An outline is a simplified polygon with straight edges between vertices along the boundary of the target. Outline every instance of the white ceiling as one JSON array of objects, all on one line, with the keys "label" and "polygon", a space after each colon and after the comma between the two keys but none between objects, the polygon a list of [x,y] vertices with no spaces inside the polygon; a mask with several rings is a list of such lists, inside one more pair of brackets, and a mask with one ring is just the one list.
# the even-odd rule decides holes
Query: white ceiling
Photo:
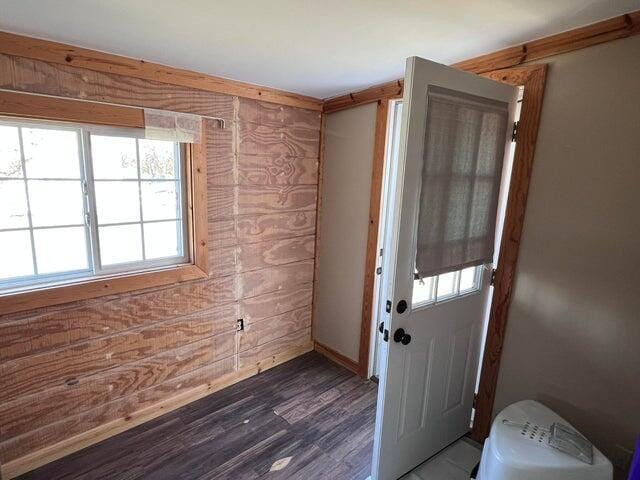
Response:
[{"label": "white ceiling", "polygon": [[300,0],[0,0],[0,29],[123,55],[323,98],[337,95],[401,77],[406,57],[416,55],[444,63],[451,63],[639,9],[639,0]]}]

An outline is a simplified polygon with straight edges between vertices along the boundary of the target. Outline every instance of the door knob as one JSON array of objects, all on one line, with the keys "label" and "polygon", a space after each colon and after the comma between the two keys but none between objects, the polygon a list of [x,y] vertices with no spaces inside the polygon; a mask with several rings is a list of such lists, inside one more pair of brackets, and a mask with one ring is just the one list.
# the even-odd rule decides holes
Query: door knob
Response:
[{"label": "door knob", "polygon": [[400,314],[404,313],[407,309],[407,302],[404,300],[400,300],[397,305],[396,309],[399,314]]},{"label": "door knob", "polygon": [[400,328],[395,331],[393,340],[398,343],[402,343],[403,345],[407,345],[409,344],[411,340],[411,336],[405,332],[403,328]]}]

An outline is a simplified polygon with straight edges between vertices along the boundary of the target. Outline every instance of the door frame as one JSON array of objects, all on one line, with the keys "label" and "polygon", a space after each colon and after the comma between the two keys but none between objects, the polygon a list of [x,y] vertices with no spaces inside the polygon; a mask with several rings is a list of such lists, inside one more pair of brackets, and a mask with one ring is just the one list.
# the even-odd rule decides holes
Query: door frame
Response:
[{"label": "door frame", "polygon": [[[517,86],[525,86],[519,122],[518,134],[499,255],[499,267],[495,275],[490,314],[482,360],[479,388],[475,404],[475,415],[471,435],[474,440],[481,442],[489,435],[500,364],[520,245],[543,100],[547,68],[547,64],[537,64],[493,71],[481,74],[487,78]],[[376,271],[377,249],[383,175],[387,145],[390,101],[402,97],[402,89],[393,95],[378,100],[370,202],[369,223],[363,294],[363,303],[358,366],[358,374],[365,379],[369,376],[370,367],[375,277]]]}]

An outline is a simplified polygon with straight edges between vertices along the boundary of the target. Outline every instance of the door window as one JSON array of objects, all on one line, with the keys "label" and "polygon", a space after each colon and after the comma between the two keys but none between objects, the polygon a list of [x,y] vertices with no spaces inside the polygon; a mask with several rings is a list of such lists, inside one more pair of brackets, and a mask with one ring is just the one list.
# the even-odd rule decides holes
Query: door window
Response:
[{"label": "door window", "polygon": [[476,292],[481,289],[483,266],[474,266],[463,269],[425,278],[415,278],[413,284],[412,305],[414,308],[434,304],[442,301],[449,300]]}]

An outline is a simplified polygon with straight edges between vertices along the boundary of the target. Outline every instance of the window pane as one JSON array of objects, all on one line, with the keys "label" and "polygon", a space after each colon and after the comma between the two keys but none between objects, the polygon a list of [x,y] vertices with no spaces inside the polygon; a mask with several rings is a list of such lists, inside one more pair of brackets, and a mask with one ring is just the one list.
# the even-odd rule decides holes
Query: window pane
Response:
[{"label": "window pane", "polygon": [[23,145],[26,165],[26,172],[28,177],[35,178],[80,178],[79,151],[78,135],[76,131],[32,128],[22,128]]},{"label": "window pane", "polygon": [[84,224],[84,200],[80,181],[36,180],[28,180],[29,197],[33,226],[80,225]]},{"label": "window pane", "polygon": [[155,181],[153,182],[142,182],[143,219],[146,221],[153,220],[174,219],[180,217],[178,209],[177,194],[176,189],[177,187],[176,182],[168,181]]},{"label": "window pane", "polygon": [[25,184],[23,180],[0,180],[0,230],[17,228],[28,227],[28,212],[26,199]]},{"label": "window pane", "polygon": [[472,290],[476,288],[476,279],[477,277],[476,272],[478,267],[468,267],[470,268],[463,269],[460,274],[460,293]]},{"label": "window pane", "polygon": [[437,297],[438,300],[456,293],[456,272],[449,272],[438,276]]},{"label": "window pane", "polygon": [[141,229],[139,224],[133,225],[99,227],[100,258],[103,266],[113,265],[119,263],[142,261],[142,248]]},{"label": "window pane", "polygon": [[92,156],[93,174],[95,179],[128,179],[137,178],[138,174],[137,170],[136,141],[132,138],[109,136],[91,135],[90,139]]},{"label": "window pane", "polygon": [[0,232],[0,244],[3,248],[0,248],[0,279],[5,279],[23,276],[34,275],[33,269],[31,245],[30,235],[28,230],[19,230],[21,231]]},{"label": "window pane", "polygon": [[19,143],[18,128],[9,126],[0,125],[0,177],[13,177],[20,178],[23,176]]},{"label": "window pane", "polygon": [[429,277],[419,280],[414,280],[413,289],[412,300],[412,304],[415,305],[433,302],[434,298],[434,277]]},{"label": "window pane", "polygon": [[72,227],[70,228],[64,228],[42,229],[34,230],[34,239],[36,254],[36,260],[39,274],[43,274],[83,270],[88,268],[87,251],[85,227]]},{"label": "window pane", "polygon": [[102,225],[110,223],[119,223],[140,221],[139,193],[138,182],[125,182],[111,181],[107,182],[95,181],[96,206],[98,217],[98,224]]},{"label": "window pane", "polygon": [[140,150],[140,165],[142,178],[152,178],[157,179],[164,178],[169,179],[178,178],[177,171],[177,164],[175,156],[175,143],[170,141],[150,140],[139,140]]},{"label": "window pane", "polygon": [[144,224],[145,248],[145,252],[147,259],[161,258],[175,256],[181,256],[182,254],[180,246],[181,222],[172,221],[170,222],[161,222]]}]

